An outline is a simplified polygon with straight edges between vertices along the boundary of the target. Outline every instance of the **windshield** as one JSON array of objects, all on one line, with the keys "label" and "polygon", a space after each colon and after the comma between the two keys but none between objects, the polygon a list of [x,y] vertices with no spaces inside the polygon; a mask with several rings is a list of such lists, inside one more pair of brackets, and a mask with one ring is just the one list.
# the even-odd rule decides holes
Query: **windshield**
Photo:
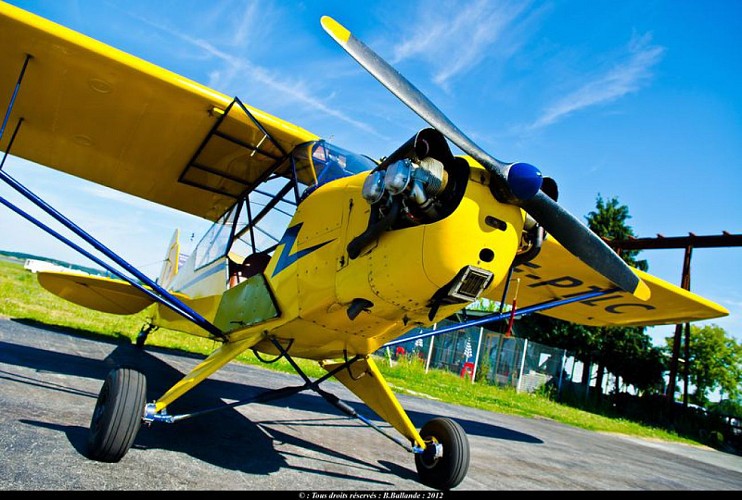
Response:
[{"label": "windshield", "polygon": [[311,142],[296,148],[294,154],[297,170],[309,169],[314,171],[314,183],[309,185],[301,198],[306,196],[318,187],[337,179],[354,175],[362,172],[371,170],[376,167],[376,163],[368,157],[354,153],[320,140]]},{"label": "windshield", "polygon": [[225,213],[220,219],[216,221],[202,238],[194,250],[195,270],[213,262],[217,259],[225,255],[231,243],[232,229],[239,212],[240,204],[235,204],[232,208]]}]

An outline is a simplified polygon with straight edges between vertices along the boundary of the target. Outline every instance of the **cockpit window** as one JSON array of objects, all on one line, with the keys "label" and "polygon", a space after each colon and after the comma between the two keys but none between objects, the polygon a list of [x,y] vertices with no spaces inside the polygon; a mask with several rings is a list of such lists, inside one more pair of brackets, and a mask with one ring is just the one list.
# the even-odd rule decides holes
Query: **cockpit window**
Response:
[{"label": "cockpit window", "polygon": [[301,198],[303,198],[320,186],[337,179],[354,175],[358,173],[371,170],[376,167],[376,163],[369,158],[343,149],[328,143],[321,139],[296,148],[294,152],[294,158],[298,171],[304,168],[311,168],[314,172],[315,183],[308,186]]},{"label": "cockpit window", "polygon": [[195,270],[213,262],[217,259],[225,255],[231,243],[232,231],[235,221],[239,213],[240,204],[238,203],[225,213],[220,219],[216,221],[202,238],[194,250],[195,266]]},{"label": "cockpit window", "polygon": [[[249,197],[239,200],[218,220],[212,226],[194,249],[195,270],[205,266],[222,257],[232,254],[243,257],[252,253],[272,250],[279,241],[280,234],[274,234],[276,230],[282,230],[288,225],[296,206],[296,202],[287,202],[284,198],[289,191],[281,192],[286,187],[284,178],[276,177],[267,180],[251,192]],[[302,200],[320,186],[337,179],[354,175],[375,168],[377,163],[367,157],[356,154],[320,140],[298,145],[292,153],[297,178],[302,179],[299,190],[305,187],[301,196]],[[276,200],[285,204],[280,207]]]}]

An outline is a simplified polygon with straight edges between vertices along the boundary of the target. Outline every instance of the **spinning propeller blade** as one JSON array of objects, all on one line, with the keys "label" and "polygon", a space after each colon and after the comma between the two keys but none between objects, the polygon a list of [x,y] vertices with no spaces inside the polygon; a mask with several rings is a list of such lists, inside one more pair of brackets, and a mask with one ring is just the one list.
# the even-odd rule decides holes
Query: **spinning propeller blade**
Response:
[{"label": "spinning propeller blade", "polygon": [[324,29],[341,47],[382,84],[424,120],[491,172],[495,191],[501,200],[521,207],[569,251],[593,269],[622,289],[642,300],[649,299],[650,290],[621,258],[600,238],[576,218],[560,206],[540,189],[542,180],[541,173],[534,167],[525,163],[505,163],[493,157],[479,147],[453,124],[429,99],[389,64],[332,18],[323,15],[321,22]]}]

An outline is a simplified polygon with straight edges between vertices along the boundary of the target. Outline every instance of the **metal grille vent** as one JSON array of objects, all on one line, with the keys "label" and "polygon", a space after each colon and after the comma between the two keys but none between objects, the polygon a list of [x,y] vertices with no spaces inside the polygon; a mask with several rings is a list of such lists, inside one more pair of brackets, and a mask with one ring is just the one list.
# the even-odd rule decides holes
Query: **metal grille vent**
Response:
[{"label": "metal grille vent", "polygon": [[451,287],[448,295],[450,297],[466,301],[472,301],[477,299],[492,280],[494,274],[489,271],[471,266],[467,266],[460,273],[458,278]]}]

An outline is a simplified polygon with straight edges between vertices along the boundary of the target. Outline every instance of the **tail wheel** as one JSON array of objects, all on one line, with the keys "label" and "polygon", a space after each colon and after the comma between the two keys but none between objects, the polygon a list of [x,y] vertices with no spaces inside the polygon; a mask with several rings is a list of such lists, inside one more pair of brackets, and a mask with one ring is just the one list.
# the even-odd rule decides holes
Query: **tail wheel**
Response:
[{"label": "tail wheel", "polygon": [[100,391],[91,421],[88,443],[88,457],[94,460],[105,462],[117,462],[128,452],[134,441],[141,424],[146,400],[146,380],[143,374],[130,368],[118,368],[109,372]]},{"label": "tail wheel", "polygon": [[420,432],[422,437],[428,445],[424,453],[415,455],[416,466],[421,482],[426,485],[441,490],[448,490],[457,486],[467,474],[470,460],[470,451],[468,438],[459,424],[449,418],[434,418],[424,425]]}]

